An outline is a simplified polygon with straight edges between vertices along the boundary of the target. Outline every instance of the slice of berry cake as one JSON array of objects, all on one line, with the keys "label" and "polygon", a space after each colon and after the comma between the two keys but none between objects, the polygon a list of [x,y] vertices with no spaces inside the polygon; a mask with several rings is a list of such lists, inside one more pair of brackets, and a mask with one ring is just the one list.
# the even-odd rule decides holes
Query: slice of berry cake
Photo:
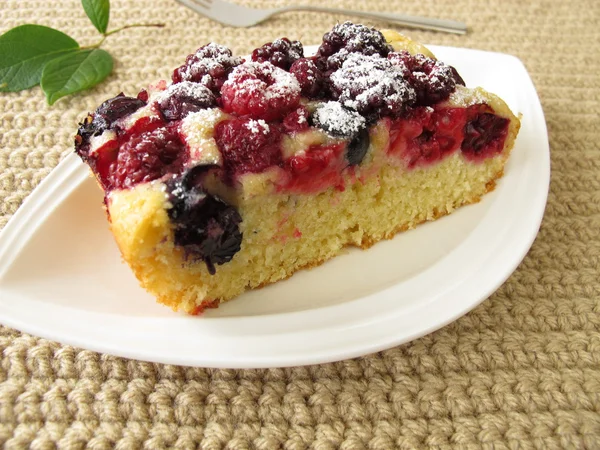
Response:
[{"label": "slice of berry cake", "polygon": [[328,31],[314,56],[305,55],[301,43],[282,38],[258,48],[246,60],[235,56],[226,48],[213,42],[200,48],[172,73],[172,82],[160,81],[133,97],[119,95],[103,103],[81,123],[76,138],[76,151],[89,166],[103,190],[110,226],[122,255],[144,287],[171,308],[195,314],[246,291],[287,278],[299,269],[317,266],[351,245],[366,248],[379,241],[449,213],[462,205],[476,202],[495,185],[502,172],[521,124],[502,100],[480,88],[468,89],[455,69],[436,59],[427,48],[391,30],[378,30],[347,22]]}]

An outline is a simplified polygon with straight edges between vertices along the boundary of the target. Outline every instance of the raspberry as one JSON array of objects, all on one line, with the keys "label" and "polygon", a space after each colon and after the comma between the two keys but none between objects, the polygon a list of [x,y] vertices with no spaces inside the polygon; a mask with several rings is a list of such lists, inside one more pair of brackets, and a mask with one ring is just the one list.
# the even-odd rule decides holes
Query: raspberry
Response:
[{"label": "raspberry", "polygon": [[291,132],[299,132],[305,130],[309,128],[309,112],[305,107],[301,106],[295,110],[291,112],[285,117],[283,121],[283,125],[286,131]]},{"label": "raspberry", "polygon": [[475,105],[468,108],[468,114],[470,118],[467,122],[464,128],[464,139],[461,145],[461,149],[464,155],[471,159],[485,158],[501,152],[502,151],[508,130],[509,120],[498,116],[490,112],[491,108],[480,105]]},{"label": "raspberry", "polygon": [[303,49],[302,44],[298,41],[291,41],[285,37],[266,44],[261,47],[254,50],[251,56],[252,61],[259,62],[269,62],[272,64],[285,70],[289,70],[292,64],[298,59],[303,57]]},{"label": "raspberry", "polygon": [[289,111],[296,107],[300,98],[300,87],[295,77],[291,74],[267,62],[262,63],[250,62],[236,67],[222,87],[222,98],[223,110],[240,116],[249,115],[255,118],[269,121],[281,118]]},{"label": "raspberry", "polygon": [[464,84],[464,82],[453,67],[447,65],[442,62],[427,57],[421,54],[412,55],[406,51],[402,51],[398,53],[393,52],[388,55],[388,59],[403,72],[404,76],[416,92],[416,106],[428,106],[447,99],[454,90],[457,84]]},{"label": "raspberry", "polygon": [[117,96],[107,100],[100,105],[93,114],[90,114],[80,125],[75,140],[75,147],[78,154],[83,158],[87,158],[87,152],[89,149],[89,139],[93,136],[101,135],[105,130],[112,128],[114,123],[119,119],[133,113],[140,108],[145,106],[146,102],[137,98],[124,96],[121,92]]},{"label": "raspberry", "polygon": [[274,123],[268,124],[262,120],[255,120],[248,117],[244,118],[236,118],[220,122],[215,129],[215,139],[224,159],[224,167],[228,180],[232,181],[235,175],[249,172],[258,173],[271,166],[279,165],[282,159],[280,145],[282,134],[282,126]]},{"label": "raspberry", "polygon": [[296,78],[301,88],[301,91],[304,96],[310,98],[317,98],[325,96],[326,92],[326,78],[313,59],[305,58],[300,58],[293,63],[289,70]]},{"label": "raspberry", "polygon": [[230,261],[241,248],[242,234],[239,229],[242,219],[237,210],[217,197],[210,195],[203,190],[201,183],[201,176],[214,166],[197,166],[181,176],[167,181],[167,189],[172,207],[167,211],[170,219],[174,225],[174,239],[176,245],[183,247],[187,259],[204,261],[210,274],[216,274],[215,264],[223,264]]},{"label": "raspberry", "polygon": [[162,117],[167,121],[180,120],[192,112],[196,112],[202,109],[208,108],[216,104],[216,100],[211,90],[202,84],[186,81],[169,86],[167,90],[163,92],[157,101],[157,105]]},{"label": "raspberry", "polygon": [[168,128],[159,128],[152,131],[148,131],[133,136],[123,144],[118,153],[117,159],[110,165],[109,182],[113,188],[129,188],[139,183],[151,181],[160,178],[166,174],[180,171],[188,156],[185,147],[181,142],[178,134],[175,130]]},{"label": "raspberry", "polygon": [[214,43],[210,43],[201,47],[193,54],[188,55],[185,63],[174,71],[172,75],[173,83],[179,83],[183,81],[190,81],[202,83],[206,86],[218,97],[221,88],[232,69],[243,62],[241,58],[232,56],[231,50],[224,46]]},{"label": "raspberry", "polygon": [[366,56],[351,53],[340,69],[331,74],[332,92],[334,97],[347,108],[356,110],[370,121],[385,116],[397,116],[404,112],[406,108],[414,103],[416,96],[414,90],[403,77],[403,73],[396,68],[390,61],[378,55]]},{"label": "raspberry", "polygon": [[357,53],[368,56],[375,55],[386,56],[393,49],[386,41],[383,35],[378,30],[359,24],[354,24],[350,22],[346,22],[334,26],[332,30],[324,35],[322,43],[317,52],[317,56],[325,62],[328,70],[335,70],[340,67],[350,54]]}]

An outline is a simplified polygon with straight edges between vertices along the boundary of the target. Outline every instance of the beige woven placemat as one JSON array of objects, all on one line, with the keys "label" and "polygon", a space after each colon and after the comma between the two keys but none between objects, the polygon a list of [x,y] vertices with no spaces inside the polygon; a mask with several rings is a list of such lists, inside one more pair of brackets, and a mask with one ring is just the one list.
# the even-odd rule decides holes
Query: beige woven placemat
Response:
[{"label": "beige woven placemat", "polygon": [[[0,327],[0,446],[9,449],[84,449],[127,448],[278,449],[505,448],[600,448],[600,108],[600,3],[595,0],[499,0],[382,0],[372,1],[328,0],[332,6],[388,10],[461,20],[469,23],[470,33],[464,37],[413,30],[407,33],[420,41],[512,53],[522,59],[536,84],[546,115],[552,152],[552,185],[545,217],[538,239],[520,267],[494,295],[464,318],[420,340],[374,355],[337,363],[298,368],[263,370],[210,370],[137,362],[61,345]],[[168,26],[160,30],[132,29],[110,39],[105,46],[116,58],[115,72],[105,83],[82,95],[72,96],[48,108],[39,88],[16,94],[0,94],[0,227],[4,226],[25,198],[70,149],[76,121],[103,100],[122,90],[131,93],[148,82],[169,75],[172,68],[199,45],[213,39],[241,52],[283,35],[315,44],[340,16],[293,13],[248,30],[225,28],[193,14],[173,0],[112,0],[112,26],[134,21],[164,21]],[[83,44],[94,42],[93,30],[76,1],[4,0],[0,1],[0,33],[25,22],[47,24],[69,32]],[[253,2],[263,7],[286,2]],[[321,4],[320,0],[301,0],[305,3]]]}]

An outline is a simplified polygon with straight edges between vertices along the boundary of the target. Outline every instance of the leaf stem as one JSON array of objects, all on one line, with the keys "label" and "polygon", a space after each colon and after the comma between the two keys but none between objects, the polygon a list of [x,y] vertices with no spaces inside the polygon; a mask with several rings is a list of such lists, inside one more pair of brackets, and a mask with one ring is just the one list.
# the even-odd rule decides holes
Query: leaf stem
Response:
[{"label": "leaf stem", "polygon": [[113,30],[108,32],[104,33],[102,39],[96,43],[91,45],[80,47],[80,50],[84,50],[95,49],[99,48],[104,42],[109,35],[115,34],[129,28],[146,27],[156,27],[161,28],[165,26],[165,24],[161,23],[143,24],[145,23],[137,23],[135,24],[129,24]]},{"label": "leaf stem", "polygon": [[104,33],[104,37],[107,37],[111,35],[119,32],[125,29],[131,28],[142,27],[156,27],[161,28],[165,26],[165,24],[161,23],[143,24],[145,23],[137,23],[135,24],[130,24],[113,30],[108,32]]}]

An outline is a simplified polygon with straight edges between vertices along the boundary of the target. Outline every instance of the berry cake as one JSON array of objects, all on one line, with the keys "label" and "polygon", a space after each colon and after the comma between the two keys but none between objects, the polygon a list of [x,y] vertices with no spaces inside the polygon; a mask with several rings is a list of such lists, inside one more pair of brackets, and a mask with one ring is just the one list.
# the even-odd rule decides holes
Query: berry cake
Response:
[{"label": "berry cake", "polygon": [[112,232],[123,256],[144,288],[175,310],[196,314],[245,292],[287,278],[300,269],[316,266],[339,254],[345,246],[368,247],[399,232],[448,214],[460,206],[475,202],[496,186],[521,124],[502,99],[479,88],[468,89],[454,68],[438,60],[427,48],[395,32],[345,22],[326,33],[314,57],[305,54],[301,43],[283,37],[254,50],[248,58],[235,57],[228,48],[211,42],[187,57],[185,63],[173,72],[171,82],[161,81],[131,97],[121,94],[103,103],[81,123],[75,141],[76,151],[89,166],[105,193],[105,205]]}]

